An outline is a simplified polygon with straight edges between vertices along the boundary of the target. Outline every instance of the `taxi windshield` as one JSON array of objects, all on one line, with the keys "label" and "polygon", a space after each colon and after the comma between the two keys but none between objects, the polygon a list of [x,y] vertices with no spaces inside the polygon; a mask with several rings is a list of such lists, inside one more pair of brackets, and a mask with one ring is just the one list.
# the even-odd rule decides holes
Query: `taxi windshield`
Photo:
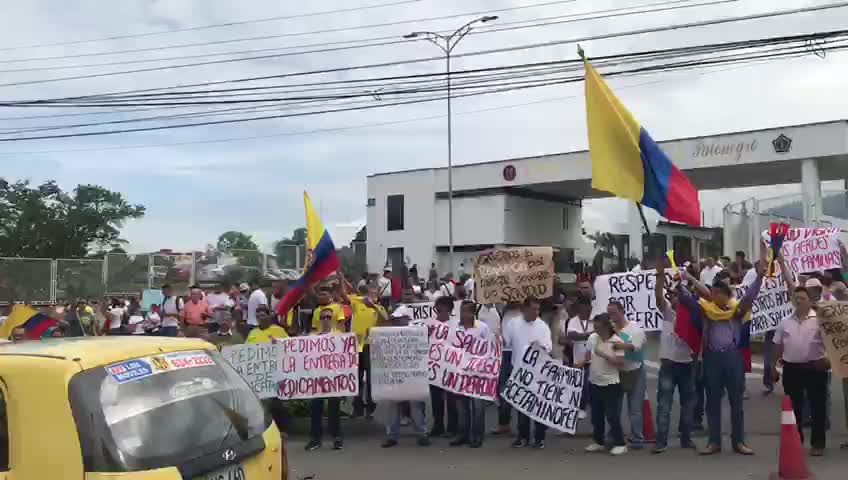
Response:
[{"label": "taxi windshield", "polygon": [[147,470],[177,465],[240,443],[262,434],[271,422],[252,390],[217,352],[197,350],[136,358],[81,372],[72,379],[69,386],[70,401],[79,432],[87,472],[119,472]]}]

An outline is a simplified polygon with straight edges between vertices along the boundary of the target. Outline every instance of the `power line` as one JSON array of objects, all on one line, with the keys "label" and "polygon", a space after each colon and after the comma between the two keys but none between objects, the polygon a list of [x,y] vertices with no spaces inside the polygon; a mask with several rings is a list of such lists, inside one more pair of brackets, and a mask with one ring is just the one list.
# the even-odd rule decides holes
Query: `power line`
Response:
[{"label": "power line", "polygon": [[190,31],[228,27],[247,24],[261,23],[284,20],[312,17],[340,13],[382,8],[400,5],[420,2],[422,0],[402,0],[396,2],[354,7],[324,11],[282,16],[269,17],[240,21],[222,23],[166,30],[155,32],[149,32],[97,38],[82,40],[18,46],[0,48],[0,51],[7,51],[82,44],[131,38],[136,38],[154,36]]},{"label": "power line", "polygon": [[59,60],[97,56],[125,54],[215,45],[261,40],[265,40],[331,33],[335,33],[408,24],[424,23],[425,22],[474,16],[492,13],[521,10],[560,4],[577,2],[574,0],[556,0],[548,2],[482,11],[470,12],[433,17],[386,22],[301,32],[295,32],[279,34],[200,42],[134,49],[118,50],[103,52],[94,52],[79,54],[0,60],[0,63],[10,63],[52,60]]},{"label": "power line", "polygon": [[[735,17],[729,17],[678,24],[575,38],[471,52],[453,55],[455,58],[504,53],[539,48],[543,48],[565,44],[669,31],[783,16],[847,7],[848,1],[837,3],[774,11]],[[236,83],[275,79],[297,76],[345,72],[356,70],[387,67],[429,62],[444,59],[441,57],[431,57],[344,67],[292,73],[209,82],[185,85],[113,92],[96,96],[155,91],[230,83]],[[143,72],[175,67],[171,66],[137,70],[67,77],[0,84],[1,87],[54,82]]]},{"label": "power line", "polygon": [[[274,134],[191,141],[138,145],[125,145],[72,149],[61,149],[30,151],[6,152],[0,152],[0,155],[38,155],[62,153],[72,153],[161,148],[258,140],[283,137],[318,134],[394,125],[439,119],[443,119],[447,115],[441,114],[439,115],[425,116],[382,122],[335,127],[293,132],[283,132]],[[493,107],[456,112],[453,115],[470,115],[508,109],[517,108],[551,102],[582,98],[582,94],[556,97]],[[695,73],[694,76],[703,76],[748,68],[761,65],[762,61],[758,61],[747,65],[736,66],[728,68]],[[665,83],[674,79],[667,79],[617,87],[614,91]],[[796,57],[783,57],[787,58],[798,58]],[[689,74],[685,77],[693,76]]]},{"label": "power line", "polygon": [[[274,115],[268,115],[246,118],[219,120],[172,125],[144,127],[116,130],[105,130],[101,131],[9,138],[0,138],[0,142],[38,140],[107,135],[125,133],[143,132],[179,128],[228,124],[252,121],[298,117],[352,111],[366,110],[385,107],[421,103],[441,99],[445,97],[428,99],[418,99],[375,104],[356,107],[347,107],[295,113]],[[457,98],[509,91],[583,81],[583,75],[558,79],[521,82],[497,89],[479,92],[473,92],[457,95]],[[672,69],[676,64],[668,64],[640,68],[628,71],[609,72],[604,75],[610,77],[634,72],[665,71]],[[721,63],[720,61],[701,61],[677,64],[688,67],[696,65],[711,65]],[[752,56],[747,59],[756,59],[775,58],[781,54],[766,54],[768,55]],[[847,47],[820,48],[821,52],[841,50]],[[733,59],[737,61],[744,59]]]}]

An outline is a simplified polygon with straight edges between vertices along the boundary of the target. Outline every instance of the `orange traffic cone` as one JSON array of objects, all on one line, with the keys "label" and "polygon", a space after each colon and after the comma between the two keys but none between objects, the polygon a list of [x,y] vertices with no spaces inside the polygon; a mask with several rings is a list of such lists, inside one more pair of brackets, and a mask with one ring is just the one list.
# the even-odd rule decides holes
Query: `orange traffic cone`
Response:
[{"label": "orange traffic cone", "polygon": [[656,435],[654,427],[654,419],[653,419],[650,401],[646,394],[643,403],[643,435],[645,443],[651,443],[656,442]]},{"label": "orange traffic cone", "polygon": [[779,472],[770,474],[770,480],[811,480],[815,479],[815,475],[811,474],[808,469],[790,397],[784,395],[782,403],[781,428],[781,442],[779,454]]}]

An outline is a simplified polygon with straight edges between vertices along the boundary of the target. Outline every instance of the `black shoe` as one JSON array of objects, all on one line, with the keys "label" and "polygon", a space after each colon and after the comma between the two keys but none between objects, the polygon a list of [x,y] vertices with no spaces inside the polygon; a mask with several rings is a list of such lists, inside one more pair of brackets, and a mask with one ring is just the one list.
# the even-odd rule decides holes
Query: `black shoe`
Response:
[{"label": "black shoe", "polygon": [[391,448],[397,446],[398,444],[397,440],[391,439],[387,439],[381,444],[381,448]]},{"label": "black shoe", "polygon": [[512,448],[524,448],[528,446],[528,441],[524,439],[516,439],[511,445]]},{"label": "black shoe", "polygon": [[470,448],[481,448],[482,446],[482,442],[480,441],[475,441],[470,443]]},{"label": "black shoe", "polygon": [[366,409],[366,418],[368,419],[372,419],[374,418],[374,414],[376,410],[376,405],[371,405],[373,406],[368,406]]},{"label": "black shoe", "polygon": [[436,438],[440,437],[444,435],[444,429],[442,428],[436,428],[434,427],[430,432],[429,436],[435,438]]},{"label": "black shoe", "polygon": [[322,446],[320,440],[311,440],[311,441],[307,443],[305,447],[304,446],[305,451],[313,451],[318,449]]},{"label": "black shoe", "polygon": [[341,450],[344,448],[343,445],[343,439],[339,437],[338,437],[334,439],[333,446],[333,450]]},{"label": "black shoe", "polygon": [[419,447],[429,447],[431,444],[430,438],[427,436],[423,436],[418,439],[417,443]]},{"label": "black shoe", "polygon": [[364,408],[363,410],[360,406],[359,408],[355,408],[352,414],[351,413],[351,418],[359,418],[363,416],[364,414]]},{"label": "black shoe", "polygon": [[465,445],[469,443],[469,442],[466,438],[462,437],[461,437],[454,440],[449,443],[449,446],[454,447]]},{"label": "black shoe", "polygon": [[533,449],[542,450],[545,448],[545,444],[544,440],[537,440],[539,441],[535,441],[532,447]]}]

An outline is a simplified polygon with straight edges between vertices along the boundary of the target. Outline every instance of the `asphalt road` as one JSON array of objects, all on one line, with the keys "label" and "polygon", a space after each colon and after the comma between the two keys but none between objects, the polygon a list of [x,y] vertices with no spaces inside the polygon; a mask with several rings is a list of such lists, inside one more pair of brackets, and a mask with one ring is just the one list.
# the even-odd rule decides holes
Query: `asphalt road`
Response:
[{"label": "asphalt road", "polygon": [[[309,453],[303,450],[307,436],[293,435],[289,444],[290,479],[300,479],[314,475],[316,480],[351,478],[376,479],[399,477],[405,480],[447,480],[475,478],[520,480],[528,475],[539,478],[585,475],[598,479],[624,478],[643,479],[729,480],[738,479],[767,479],[770,472],[776,472],[780,439],[780,405],[782,390],[779,386],[772,396],[762,396],[761,358],[755,356],[755,372],[748,375],[747,384],[750,399],[745,401],[745,418],[747,441],[756,452],[754,457],[744,457],[731,453],[729,442],[729,410],[725,400],[723,407],[725,452],[712,457],[698,457],[694,452],[677,448],[676,438],[669,438],[670,449],[662,455],[652,455],[649,450],[633,451],[622,457],[612,457],[606,454],[587,454],[581,449],[590,442],[591,427],[588,420],[581,421],[575,438],[549,430],[545,450],[510,449],[511,438],[487,436],[483,449],[473,450],[464,447],[450,448],[447,439],[436,439],[430,448],[417,448],[410,428],[403,429],[399,447],[387,450],[379,448],[383,440],[382,413],[379,408],[375,420],[344,419],[345,447],[343,451],[331,451],[329,439],[325,439],[324,448]],[[832,388],[832,415],[826,457],[809,459],[809,467],[819,480],[848,480],[848,450],[839,450],[839,444],[848,440],[841,382],[834,380]],[[656,345],[651,341],[648,391],[655,414],[656,382]],[[497,411],[492,406],[487,412],[487,422],[494,425]],[[672,431],[676,431],[677,408],[672,413]],[[706,438],[695,437],[695,443],[702,447]],[[625,433],[630,428],[624,419]]]}]

